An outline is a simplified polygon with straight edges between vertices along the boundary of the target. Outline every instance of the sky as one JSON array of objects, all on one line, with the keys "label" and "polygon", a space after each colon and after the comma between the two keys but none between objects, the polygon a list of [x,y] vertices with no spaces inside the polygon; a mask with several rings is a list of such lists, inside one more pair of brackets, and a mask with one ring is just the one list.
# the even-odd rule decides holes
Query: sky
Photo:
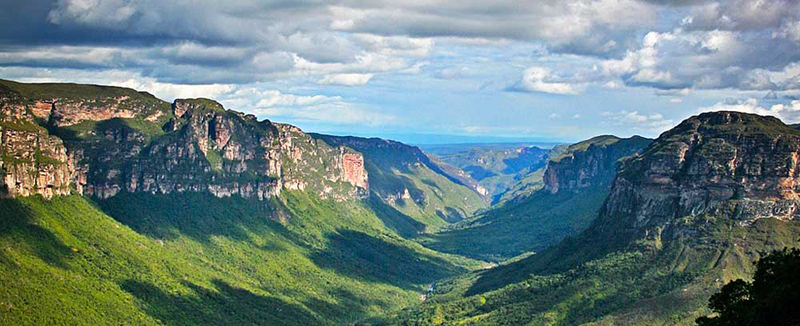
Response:
[{"label": "sky", "polygon": [[228,109],[247,112],[273,121],[291,123],[311,132],[385,137],[421,143],[483,141],[575,141],[602,134],[657,136],[686,118],[704,111],[732,110],[777,116],[788,123],[800,122],[800,0],[667,1],[663,0],[531,0],[527,1],[429,0],[238,0],[0,0],[0,78],[26,82],[71,82],[125,86],[149,92],[169,102],[176,98],[201,97],[216,99]]}]

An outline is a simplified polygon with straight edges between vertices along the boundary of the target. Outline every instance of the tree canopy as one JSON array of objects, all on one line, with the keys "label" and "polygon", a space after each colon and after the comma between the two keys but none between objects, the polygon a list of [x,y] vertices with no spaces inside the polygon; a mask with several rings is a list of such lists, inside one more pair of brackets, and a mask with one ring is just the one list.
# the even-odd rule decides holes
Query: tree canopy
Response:
[{"label": "tree canopy", "polygon": [[721,288],[720,292],[713,295],[709,301],[709,307],[714,311],[715,315],[711,317],[699,317],[696,322],[700,326],[745,326],[778,325],[785,326],[800,325],[800,249],[784,249],[780,251],[775,251],[760,259],[757,263],[753,281],[749,282],[740,279],[730,282]]}]

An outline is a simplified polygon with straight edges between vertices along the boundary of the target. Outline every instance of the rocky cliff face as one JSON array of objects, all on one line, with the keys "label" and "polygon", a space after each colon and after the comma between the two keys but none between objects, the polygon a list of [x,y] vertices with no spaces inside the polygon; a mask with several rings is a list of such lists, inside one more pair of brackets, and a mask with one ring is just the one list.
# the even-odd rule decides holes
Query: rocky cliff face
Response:
[{"label": "rocky cliff face", "polygon": [[[447,221],[455,221],[469,215],[485,205],[479,195],[468,186],[452,175],[447,173],[441,166],[418,148],[394,141],[374,138],[346,137],[312,134],[315,139],[337,147],[351,149],[364,154],[356,156],[346,154],[343,158],[344,178],[353,184],[369,184],[369,192],[374,198],[394,208],[399,212],[427,225],[443,224]],[[367,174],[362,172],[362,165],[366,170]]]},{"label": "rocky cliff face", "polygon": [[692,219],[703,216],[724,216],[746,225],[760,218],[794,219],[798,216],[799,182],[798,158],[800,154],[800,132],[785,125],[777,118],[732,112],[717,112],[702,114],[685,120],[675,128],[663,134],[640,156],[625,162],[614,182],[611,192],[596,223],[602,234],[625,238],[643,238],[660,239],[690,234],[694,231],[686,226]]},{"label": "rocky cliff face", "polygon": [[26,196],[37,194],[50,198],[55,195],[64,195],[70,192],[70,184],[74,171],[73,166],[67,155],[67,151],[60,139],[51,135],[44,129],[35,124],[33,112],[27,108],[23,99],[18,93],[0,85],[0,177],[0,197],[15,196]]},{"label": "rocky cliff face", "polygon": [[544,173],[544,189],[552,194],[562,191],[571,191],[576,192],[589,187],[609,185],[614,178],[618,162],[621,159],[638,153],[644,149],[652,140],[636,136],[624,139],[613,136],[599,136],[588,140],[571,145],[564,153],[550,161]]},{"label": "rocky cliff face", "polygon": [[[23,98],[19,93],[14,111],[4,106],[3,113],[25,112],[30,126],[47,136],[47,130],[36,125],[33,115],[38,115],[40,123],[45,124],[65,141],[63,145],[59,138],[28,135],[23,145],[18,131],[4,131],[3,147],[26,148],[32,153],[52,153],[54,161],[65,162],[63,170],[41,171],[41,178],[55,180],[48,189],[60,188],[52,194],[67,194],[70,182],[79,193],[104,198],[116,195],[119,191],[158,193],[193,191],[206,191],[220,197],[235,195],[264,199],[278,195],[284,189],[310,191],[325,197],[341,199],[364,196],[368,188],[367,177],[362,155],[345,147],[333,147],[324,142],[312,138],[296,127],[257,120],[255,116],[226,110],[219,103],[205,99],[191,99],[177,100],[171,105],[146,94],[124,89],[89,88],[94,94],[84,94],[83,86],[57,91],[50,89],[51,85],[35,85],[11,83],[11,87],[17,87],[33,96],[45,97]],[[5,173],[8,182],[19,183],[22,190],[37,186],[33,180],[17,181],[24,176],[19,173]],[[23,168],[53,169],[56,165],[36,164]],[[29,195],[31,191],[12,191],[11,195]],[[44,103],[53,103],[48,111]],[[14,165],[14,169],[21,169],[23,165]],[[94,100],[84,102],[88,96]]]}]

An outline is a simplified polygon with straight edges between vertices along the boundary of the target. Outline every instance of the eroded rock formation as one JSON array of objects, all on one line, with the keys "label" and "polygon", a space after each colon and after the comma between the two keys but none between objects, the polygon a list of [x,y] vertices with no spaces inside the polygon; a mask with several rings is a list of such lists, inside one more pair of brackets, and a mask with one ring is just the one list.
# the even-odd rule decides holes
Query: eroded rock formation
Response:
[{"label": "eroded rock formation", "polygon": [[673,129],[663,134],[640,156],[625,162],[613,184],[612,190],[598,219],[608,232],[624,237],[673,237],[692,232],[683,226],[690,218],[704,216],[725,216],[746,225],[759,218],[795,219],[798,215],[798,198],[799,182],[798,157],[800,153],[800,132],[785,125],[776,118],[733,112],[713,112],[689,118]]},{"label": "eroded rock formation", "polygon": [[615,175],[618,161],[623,158],[637,153],[644,149],[652,140],[637,136],[623,139],[613,136],[599,136],[570,146],[561,156],[554,159],[549,162],[543,177],[545,190],[553,194],[563,191],[577,191],[595,186],[609,186]]},{"label": "eroded rock formation", "polygon": [[[304,133],[298,127],[257,120],[255,116],[226,110],[217,102],[205,99],[180,99],[171,104],[156,99],[150,95],[125,89],[88,88],[98,96],[70,96],[50,91],[47,85],[42,85],[33,95],[47,94],[44,98],[26,98],[10,88],[16,84],[8,82],[12,86],[3,85],[3,123],[0,127],[3,156],[2,165],[6,194],[24,196],[38,193],[47,197],[69,193],[71,185],[77,192],[103,198],[113,196],[121,191],[159,193],[206,191],[220,197],[235,195],[264,199],[278,195],[284,189],[313,192],[325,197],[341,199],[365,196],[368,187],[367,177],[362,154],[342,147],[333,147]],[[48,134],[43,123],[65,137],[64,141]],[[82,101],[82,97],[92,97],[91,101]]]},{"label": "eroded rock formation", "polygon": [[49,134],[46,129],[42,128],[35,123],[33,112],[28,109],[20,95],[0,85],[0,176],[0,196],[27,196],[35,194],[39,194],[47,198],[57,195],[69,194],[74,170],[72,164],[67,155],[67,150],[60,139]]}]

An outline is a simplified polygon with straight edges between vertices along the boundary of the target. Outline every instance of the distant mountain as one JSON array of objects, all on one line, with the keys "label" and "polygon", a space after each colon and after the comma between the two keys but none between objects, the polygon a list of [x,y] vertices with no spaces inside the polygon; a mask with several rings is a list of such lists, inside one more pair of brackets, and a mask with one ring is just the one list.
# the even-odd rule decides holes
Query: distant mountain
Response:
[{"label": "distant mountain", "polygon": [[407,239],[426,229],[462,219],[486,204],[474,191],[442,172],[417,148],[390,141],[335,138],[307,134],[298,128],[227,109],[211,99],[179,99],[169,104],[149,94],[125,88],[74,84],[26,84],[0,80],[0,284],[0,325],[201,325],[342,325],[419,303],[419,296],[431,282],[482,266],[479,262],[429,250]]},{"label": "distant mountain", "polygon": [[523,324],[596,325],[692,325],[695,318],[708,313],[707,298],[728,280],[752,276],[753,262],[771,250],[800,246],[798,155],[800,151],[800,132],[775,118],[732,112],[714,112],[692,117],[660,136],[638,156],[623,161],[598,216],[585,231],[536,255],[437,285],[437,291],[423,306],[374,323],[379,325],[436,320],[442,325],[519,325]]},{"label": "distant mountain", "polygon": [[567,236],[574,235],[586,228],[595,217],[609,191],[619,161],[642,151],[652,140],[640,137],[634,137],[623,139],[612,136],[600,136],[571,145],[555,154],[539,177],[543,176],[543,186],[536,186],[529,195],[519,194],[508,201],[476,216],[472,219],[455,224],[440,232],[425,236],[419,240],[427,246],[440,251],[454,253],[483,260],[500,261],[530,251],[539,251]]},{"label": "distant mountain", "polygon": [[[479,191],[496,202],[515,184],[545,167],[550,150],[524,144],[464,144],[462,145],[434,145],[424,146],[425,150],[434,156],[439,160],[462,170],[480,185]],[[542,179],[538,178],[533,183],[537,183]]]}]

